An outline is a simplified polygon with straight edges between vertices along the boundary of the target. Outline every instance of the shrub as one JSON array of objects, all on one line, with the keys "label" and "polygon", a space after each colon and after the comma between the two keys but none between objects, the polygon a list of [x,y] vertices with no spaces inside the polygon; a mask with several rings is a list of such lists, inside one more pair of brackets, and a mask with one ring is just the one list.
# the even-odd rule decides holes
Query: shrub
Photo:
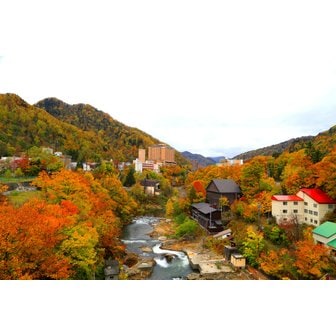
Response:
[{"label": "shrub", "polygon": [[180,214],[174,218],[175,223],[181,225],[179,224],[183,224],[187,217],[186,214],[182,213]]},{"label": "shrub", "polygon": [[179,238],[192,239],[196,237],[199,229],[199,227],[198,223],[193,220],[186,218],[184,222],[176,227],[176,232],[175,230],[174,238]]}]

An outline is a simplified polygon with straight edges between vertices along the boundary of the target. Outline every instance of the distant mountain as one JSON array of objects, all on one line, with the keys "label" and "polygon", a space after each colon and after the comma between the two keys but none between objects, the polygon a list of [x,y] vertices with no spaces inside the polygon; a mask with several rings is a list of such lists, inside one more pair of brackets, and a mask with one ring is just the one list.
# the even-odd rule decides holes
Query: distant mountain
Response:
[{"label": "distant mountain", "polygon": [[[125,125],[115,120],[106,113],[100,111],[89,105],[80,104],[76,105],[69,105],[55,98],[48,98],[34,105],[29,104],[15,94],[0,94],[0,156],[10,156],[23,152],[34,146],[40,147],[45,146],[72,156],[73,160],[77,161],[107,159],[112,159],[120,161],[130,161],[137,156],[139,147],[146,148],[150,145],[162,142],[142,131]],[[180,153],[176,152],[176,161],[181,164],[190,164]]]},{"label": "distant mountain", "polygon": [[213,159],[206,157],[203,156],[199,154],[194,154],[188,151],[185,151],[180,154],[184,155],[182,156],[191,162],[193,166],[194,170],[195,169],[202,167],[206,167],[207,166],[216,164],[216,163]]},{"label": "distant mountain", "polygon": [[296,151],[305,147],[307,143],[312,141],[316,137],[312,136],[302,136],[304,137],[293,138],[289,140],[273,145],[254,150],[248,151],[233,157],[233,159],[241,159],[245,160],[250,159],[256,156],[278,156],[283,152],[287,150],[290,152]]},{"label": "distant mountain", "polygon": [[215,163],[220,163],[222,160],[227,159],[225,156],[219,156],[217,157],[210,157],[209,159],[213,160]]}]

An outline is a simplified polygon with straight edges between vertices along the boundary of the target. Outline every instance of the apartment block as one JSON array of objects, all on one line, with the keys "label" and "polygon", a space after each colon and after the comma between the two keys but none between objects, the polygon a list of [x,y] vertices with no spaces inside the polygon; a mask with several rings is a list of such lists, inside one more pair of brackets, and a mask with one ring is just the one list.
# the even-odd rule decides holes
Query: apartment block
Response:
[{"label": "apartment block", "polygon": [[330,197],[320,189],[312,188],[313,189],[303,188],[295,195],[276,195],[272,196],[272,214],[276,219],[277,223],[291,220],[295,217],[300,224],[304,223],[316,226],[319,226],[327,212],[335,210],[336,205],[336,201]]},{"label": "apartment block", "polygon": [[171,148],[164,144],[157,144],[159,145],[155,145],[148,147],[148,160],[153,161],[167,163],[174,163],[175,161],[175,150]]}]

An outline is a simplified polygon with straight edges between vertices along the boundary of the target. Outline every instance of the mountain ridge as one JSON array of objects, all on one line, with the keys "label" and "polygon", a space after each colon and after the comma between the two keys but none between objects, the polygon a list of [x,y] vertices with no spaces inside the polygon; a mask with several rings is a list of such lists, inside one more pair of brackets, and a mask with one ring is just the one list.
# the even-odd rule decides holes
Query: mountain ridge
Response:
[{"label": "mountain ridge", "polygon": [[[51,147],[66,154],[71,155],[73,159],[78,161],[108,159],[120,161],[130,161],[137,157],[139,148],[146,148],[150,145],[162,142],[150,135],[138,129],[126,125],[114,119],[108,113],[98,110],[89,104],[80,104],[70,105],[56,98],[46,98],[33,105],[29,104],[15,93],[0,94],[0,156],[11,156],[25,151],[31,147],[35,146],[39,147],[44,146]],[[177,150],[175,155],[179,164],[190,164]],[[48,107],[49,111],[43,108]]]}]

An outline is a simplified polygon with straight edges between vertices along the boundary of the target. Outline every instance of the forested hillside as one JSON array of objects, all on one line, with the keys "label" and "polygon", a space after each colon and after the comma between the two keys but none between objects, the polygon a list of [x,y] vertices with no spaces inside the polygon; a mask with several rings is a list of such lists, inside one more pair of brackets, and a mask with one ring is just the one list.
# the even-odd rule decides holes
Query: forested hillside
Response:
[{"label": "forested hillside", "polygon": [[85,132],[74,126],[56,119],[45,111],[39,108],[30,105],[15,94],[0,94],[0,156],[10,156],[24,152],[33,147],[50,146],[57,150],[62,151],[72,156],[74,160],[83,160],[89,158],[95,159],[98,154],[104,156],[108,156],[108,149],[104,147],[104,143],[91,132]]},{"label": "forested hillside", "polygon": [[242,159],[247,160],[257,156],[272,156],[276,157],[285,152],[293,152],[312,146],[317,150],[320,151],[321,155],[325,155],[329,152],[332,151],[336,143],[336,125],[328,130],[320,133],[315,136],[306,136],[295,138],[273,145],[249,151],[238,155],[233,158],[236,159]]},{"label": "forested hillside", "polygon": [[[46,99],[35,105],[30,105],[18,96],[14,94],[0,94],[0,156],[10,156],[24,152],[34,146],[38,147],[47,146],[71,156],[73,160],[81,162],[88,160],[99,161],[103,159],[112,159],[118,161],[130,161],[137,157],[138,148],[145,148],[160,141],[137,129],[129,127],[115,120],[106,113],[100,111],[89,105],[80,104],[76,105],[70,105],[54,98]],[[178,151],[175,158],[179,164],[188,164],[188,162]]]},{"label": "forested hillside", "polygon": [[252,158],[256,156],[277,156],[281,154],[283,152],[287,150],[291,152],[303,148],[307,142],[311,141],[314,137],[312,136],[306,136],[304,137],[294,138],[277,144],[257,149],[242,153],[234,157],[233,159],[240,159],[247,160]]},{"label": "forested hillside", "polygon": [[[130,127],[114,119],[107,113],[101,111],[87,104],[80,104],[70,105],[62,101],[55,98],[48,98],[38,102],[35,106],[42,108],[56,118],[73,125],[84,131],[93,132],[104,143],[104,147],[110,152],[110,156],[120,161],[128,161],[136,158],[138,154],[138,148],[146,148],[161,141],[136,128]],[[175,153],[178,163],[186,164],[188,162],[179,153]]]}]

